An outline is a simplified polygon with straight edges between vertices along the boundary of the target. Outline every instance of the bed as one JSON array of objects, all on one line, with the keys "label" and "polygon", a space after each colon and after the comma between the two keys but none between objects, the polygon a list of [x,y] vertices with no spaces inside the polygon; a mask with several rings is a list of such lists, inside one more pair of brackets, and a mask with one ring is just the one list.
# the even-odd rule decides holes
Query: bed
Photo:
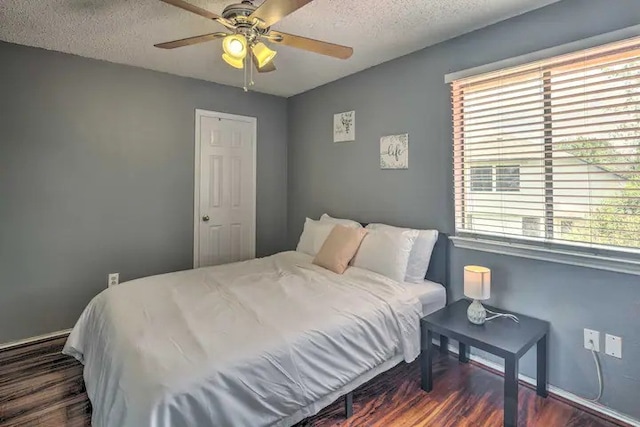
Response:
[{"label": "bed", "polygon": [[[312,264],[312,257],[292,251],[244,262],[167,274],[130,281],[102,292],[90,302],[72,331],[63,352],[83,362],[86,388],[93,407],[92,426],[133,426],[289,426],[313,414],[372,378],[403,361],[412,362],[420,352],[419,317],[445,306],[446,292],[442,285],[426,280],[424,284],[397,282],[367,270],[353,267],[339,275]],[[437,250],[431,263],[438,262]]]}]

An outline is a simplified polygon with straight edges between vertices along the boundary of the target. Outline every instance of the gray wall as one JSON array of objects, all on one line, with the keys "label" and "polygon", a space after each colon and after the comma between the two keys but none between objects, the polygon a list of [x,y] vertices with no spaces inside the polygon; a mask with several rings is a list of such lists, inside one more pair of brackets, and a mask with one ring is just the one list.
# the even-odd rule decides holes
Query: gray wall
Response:
[{"label": "gray wall", "polygon": [[287,134],[286,99],[254,93],[245,94],[242,90],[206,82],[0,42],[0,343],[71,327],[89,300],[105,287],[108,272],[119,272],[122,280],[192,267],[193,236],[194,118],[196,108],[258,117],[257,205],[257,254],[264,255],[283,250],[286,231]]},{"label": "gray wall", "polygon": [[[373,68],[289,99],[289,245],[295,245],[306,216],[316,217],[326,211],[336,215],[409,226],[437,228],[448,233],[453,233],[452,128],[448,87],[443,82],[444,74],[562,44],[640,23],[640,0],[565,0],[558,3],[500,23]],[[606,387],[602,403],[640,419],[640,283],[639,277],[531,260],[450,248],[451,298],[462,298],[462,267],[467,264],[480,264],[493,268],[492,304],[549,320],[552,324],[550,380],[553,385],[580,395],[593,397],[597,390],[597,379],[591,354],[582,347],[582,329],[586,327],[623,336],[623,360],[602,356]],[[409,171],[380,171],[379,166],[379,136],[402,132],[410,133]],[[332,117],[335,112],[356,110],[356,143],[332,144]],[[529,352],[521,362],[521,372],[534,377],[535,353]]]}]

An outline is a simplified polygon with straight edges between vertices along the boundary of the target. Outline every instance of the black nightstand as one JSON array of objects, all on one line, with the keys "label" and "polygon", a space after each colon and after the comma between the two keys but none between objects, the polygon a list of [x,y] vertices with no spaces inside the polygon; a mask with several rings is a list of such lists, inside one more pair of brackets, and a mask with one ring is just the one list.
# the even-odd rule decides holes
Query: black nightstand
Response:
[{"label": "black nightstand", "polygon": [[517,426],[518,414],[518,365],[520,357],[535,344],[537,344],[537,395],[547,398],[548,360],[548,342],[549,322],[487,306],[490,310],[517,315],[519,323],[506,318],[500,318],[489,321],[482,325],[474,325],[467,320],[467,309],[470,302],[464,299],[455,302],[421,319],[421,355],[422,389],[428,392],[432,390],[432,341],[434,332],[459,341],[459,361],[466,364],[469,360],[469,345],[501,357],[505,359],[504,412],[504,426],[511,427]]}]

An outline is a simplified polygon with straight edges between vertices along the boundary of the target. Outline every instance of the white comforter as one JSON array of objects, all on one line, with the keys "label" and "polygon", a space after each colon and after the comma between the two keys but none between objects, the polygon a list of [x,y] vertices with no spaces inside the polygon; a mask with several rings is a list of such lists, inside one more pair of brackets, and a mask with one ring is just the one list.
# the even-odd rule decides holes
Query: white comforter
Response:
[{"label": "white comforter", "polygon": [[308,256],[295,252],[285,252],[270,257],[221,266],[160,275],[127,282],[102,292],[89,303],[70,335],[63,352],[84,362],[84,378],[93,409],[92,422],[95,427],[265,426],[272,425],[290,425],[318,411],[318,402],[330,403],[325,400],[347,383],[395,356],[402,355],[408,363],[419,354],[419,319],[422,306],[415,297],[407,296],[401,284],[362,269],[351,268],[342,276],[311,264]]}]

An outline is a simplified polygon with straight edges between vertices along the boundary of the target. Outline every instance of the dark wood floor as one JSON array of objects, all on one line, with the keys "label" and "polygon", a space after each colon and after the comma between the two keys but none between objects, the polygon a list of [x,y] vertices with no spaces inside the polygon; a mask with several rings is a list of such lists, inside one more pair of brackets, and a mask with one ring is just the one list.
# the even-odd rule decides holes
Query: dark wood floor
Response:
[{"label": "dark wood floor", "polygon": [[90,404],[86,395],[82,375],[82,366],[74,359],[60,354],[67,337],[44,341],[41,343],[14,348],[0,352],[0,426],[90,426]]},{"label": "dark wood floor", "polygon": [[[354,415],[345,421],[342,399],[326,408],[317,415],[300,423],[298,427],[359,426],[435,426],[439,427],[490,426],[502,426],[502,380],[499,376],[471,364],[460,364],[451,356],[438,355],[434,362],[434,391],[428,394],[420,390],[418,363],[402,364],[366,384],[354,392]],[[74,360],[59,353],[66,339],[58,338],[33,345],[0,351],[0,426],[89,426],[91,409],[84,388],[81,365]],[[610,427],[614,424],[575,408],[552,397],[545,399],[539,398],[530,388],[520,387],[520,425],[532,427]]]}]

